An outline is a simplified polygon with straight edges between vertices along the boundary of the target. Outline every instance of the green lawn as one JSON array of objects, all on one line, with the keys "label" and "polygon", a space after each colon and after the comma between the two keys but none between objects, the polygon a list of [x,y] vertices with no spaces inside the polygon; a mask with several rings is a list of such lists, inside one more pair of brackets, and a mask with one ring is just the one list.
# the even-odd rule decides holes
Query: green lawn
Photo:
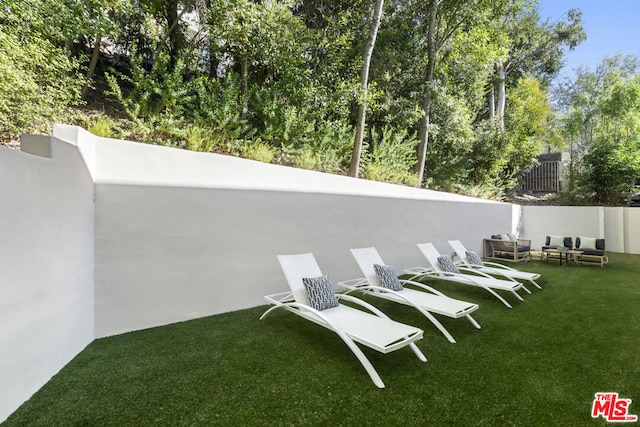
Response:
[{"label": "green lawn", "polygon": [[424,328],[425,335],[418,345],[430,361],[422,364],[408,348],[386,355],[364,349],[386,384],[386,389],[377,389],[357,360],[335,334],[283,310],[278,310],[262,321],[257,320],[267,306],[96,340],[7,420],[5,426],[288,425],[459,425],[586,426],[607,424],[603,419],[591,419],[591,406],[596,392],[618,392],[621,397],[633,399],[629,412],[640,416],[640,255],[611,254],[608,267],[547,264],[533,261],[520,268],[542,273],[541,290],[531,288],[523,303],[505,294],[514,309],[508,309],[484,290],[438,281],[428,282],[449,295],[481,304],[474,316],[483,327],[479,331],[464,319],[441,319],[458,342],[452,345],[416,312],[407,307],[370,299],[392,318]]}]

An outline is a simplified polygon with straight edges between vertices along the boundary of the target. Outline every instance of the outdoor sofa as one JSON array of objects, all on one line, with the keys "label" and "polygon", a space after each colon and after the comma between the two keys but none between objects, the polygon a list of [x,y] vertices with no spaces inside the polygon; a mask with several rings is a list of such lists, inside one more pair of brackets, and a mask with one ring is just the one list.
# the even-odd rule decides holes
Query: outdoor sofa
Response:
[{"label": "outdoor sofa", "polygon": [[605,239],[592,238],[588,237],[577,237],[575,248],[583,252],[580,256],[581,262],[596,263],[602,267],[608,263],[608,258],[605,243]]},{"label": "outdoor sofa", "polygon": [[527,239],[520,239],[510,234],[495,234],[497,235],[492,235],[490,239],[483,239],[483,258],[515,262],[528,262],[531,258],[531,240]]}]

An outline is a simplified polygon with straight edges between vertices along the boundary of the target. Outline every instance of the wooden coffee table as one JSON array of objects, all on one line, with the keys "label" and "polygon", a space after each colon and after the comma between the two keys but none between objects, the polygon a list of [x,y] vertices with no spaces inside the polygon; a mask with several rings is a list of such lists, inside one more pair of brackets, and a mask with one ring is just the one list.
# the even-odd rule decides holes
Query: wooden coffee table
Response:
[{"label": "wooden coffee table", "polygon": [[563,256],[565,260],[565,264],[569,264],[569,257],[571,256],[572,260],[577,263],[579,259],[580,255],[582,255],[584,251],[575,250],[550,248],[548,249],[543,249],[541,257],[546,258],[547,262],[550,254],[558,254],[559,263],[562,265]]}]

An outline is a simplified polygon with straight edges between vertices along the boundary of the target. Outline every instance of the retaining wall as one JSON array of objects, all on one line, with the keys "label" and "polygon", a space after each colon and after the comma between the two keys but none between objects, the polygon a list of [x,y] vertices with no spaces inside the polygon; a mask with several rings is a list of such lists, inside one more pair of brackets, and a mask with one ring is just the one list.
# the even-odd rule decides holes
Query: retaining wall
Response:
[{"label": "retaining wall", "polygon": [[0,204],[2,215],[0,223],[0,337],[0,421],[2,421],[92,341],[94,337],[93,284],[93,227],[94,221],[93,184],[83,159],[76,147],[55,138],[25,138],[25,147],[32,143],[42,149],[35,155],[0,147]]},{"label": "retaining wall", "polygon": [[[96,305],[96,337],[104,336],[264,304],[264,295],[288,290],[276,254],[314,252],[322,270],[336,281],[359,276],[359,270],[348,249],[375,245],[385,260],[399,269],[426,263],[415,244],[432,240],[442,251],[451,251],[445,241],[455,235],[476,250],[480,250],[482,237],[492,229],[511,231],[512,205],[284,167],[247,160],[112,140],[96,140],[96,201],[95,229],[96,255],[95,285]],[[465,212],[473,212],[473,217],[465,217]]]}]

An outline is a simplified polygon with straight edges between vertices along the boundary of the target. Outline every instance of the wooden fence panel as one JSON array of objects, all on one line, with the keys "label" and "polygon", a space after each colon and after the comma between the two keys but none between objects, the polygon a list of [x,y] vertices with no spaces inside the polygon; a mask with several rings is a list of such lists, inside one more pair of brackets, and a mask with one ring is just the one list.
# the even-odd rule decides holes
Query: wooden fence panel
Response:
[{"label": "wooden fence panel", "polygon": [[560,185],[560,161],[547,161],[541,163],[533,168],[524,175],[521,181],[520,190],[522,192],[558,192],[561,190]]}]

